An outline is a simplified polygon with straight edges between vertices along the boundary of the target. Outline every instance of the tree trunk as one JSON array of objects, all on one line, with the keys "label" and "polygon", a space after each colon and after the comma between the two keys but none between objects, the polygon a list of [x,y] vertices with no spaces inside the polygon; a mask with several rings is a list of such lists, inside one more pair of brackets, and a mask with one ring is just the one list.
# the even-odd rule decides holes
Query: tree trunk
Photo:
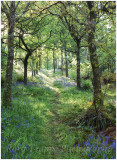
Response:
[{"label": "tree trunk", "polygon": [[38,62],[36,62],[36,74],[38,74]]},{"label": "tree trunk", "polygon": [[94,7],[94,3],[93,1],[89,1],[87,2],[88,6],[88,7],[90,11],[89,16],[90,14],[89,24],[88,39],[88,43],[89,47],[87,48],[89,48],[90,58],[93,74],[93,86],[94,92],[93,103],[95,107],[97,113],[99,108],[99,107],[103,106],[103,98],[101,90],[101,85],[100,78],[99,67],[98,58],[96,52],[95,37],[94,39],[95,29],[96,15],[92,8]]},{"label": "tree trunk", "polygon": [[63,53],[61,48],[61,70],[63,76]]},{"label": "tree trunk", "polygon": [[54,74],[55,72],[55,58],[54,49],[53,51],[53,62]]},{"label": "tree trunk", "polygon": [[81,84],[80,79],[80,49],[79,44],[81,43],[78,43],[77,46],[77,51],[76,55],[77,59],[77,87],[80,88],[81,87],[80,82]]},{"label": "tree trunk", "polygon": [[39,56],[39,71],[41,68],[41,62],[42,64],[41,59],[41,53]]},{"label": "tree trunk", "polygon": [[14,51],[14,35],[15,19],[15,1],[11,1],[10,11],[8,21],[8,28],[9,26],[8,31],[8,55],[7,62],[6,77],[5,86],[3,96],[3,105],[6,106],[6,107],[11,105],[12,101],[12,90],[11,92],[12,84],[12,79],[13,67]]},{"label": "tree trunk", "polygon": [[34,59],[32,57],[32,78],[34,75]]},{"label": "tree trunk", "polygon": [[27,69],[28,63],[28,59],[25,59],[24,62],[24,84],[27,85]]},{"label": "tree trunk", "polygon": [[58,62],[56,58],[56,69],[58,69]]},{"label": "tree trunk", "polygon": [[36,70],[34,70],[34,76],[36,76]]},{"label": "tree trunk", "polygon": [[66,49],[65,47],[65,63],[66,67],[65,72],[66,70],[66,77],[68,77],[68,59]]}]

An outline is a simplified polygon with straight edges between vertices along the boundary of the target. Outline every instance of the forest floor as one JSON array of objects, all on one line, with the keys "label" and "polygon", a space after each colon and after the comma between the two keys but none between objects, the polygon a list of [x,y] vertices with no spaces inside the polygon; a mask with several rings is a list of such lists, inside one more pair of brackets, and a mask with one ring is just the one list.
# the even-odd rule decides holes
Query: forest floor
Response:
[{"label": "forest floor", "polygon": [[[116,153],[115,148],[115,133],[111,139],[111,144],[109,141],[110,137],[104,135],[103,132],[96,133],[91,125],[89,126],[76,125],[79,118],[91,105],[92,97],[92,90],[78,90],[76,87],[76,83],[69,78],[61,76],[58,71],[55,75],[51,70],[47,71],[43,70],[35,77],[34,77],[32,82],[30,81],[26,87],[20,82],[16,82],[13,86],[13,98],[12,107],[5,109],[7,108],[2,107],[2,158],[5,159],[12,159],[10,158],[19,159],[81,159],[85,158],[89,159],[94,158],[115,158]],[[110,104],[108,103],[115,104],[115,92],[109,90],[106,95],[106,99],[105,104]],[[110,112],[110,116],[115,113]]]}]

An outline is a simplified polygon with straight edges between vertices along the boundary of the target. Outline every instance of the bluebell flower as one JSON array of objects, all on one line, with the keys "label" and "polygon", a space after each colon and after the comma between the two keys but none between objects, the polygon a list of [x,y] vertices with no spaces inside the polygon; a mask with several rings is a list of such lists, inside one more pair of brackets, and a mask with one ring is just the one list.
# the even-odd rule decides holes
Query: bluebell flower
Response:
[{"label": "bluebell flower", "polygon": [[108,140],[110,138],[107,136],[104,137]]},{"label": "bluebell flower", "polygon": [[93,131],[93,136],[95,133],[95,131]]},{"label": "bluebell flower", "polygon": [[14,159],[17,157],[13,156],[13,160]]},{"label": "bluebell flower", "polygon": [[114,147],[116,147],[116,141],[114,139],[112,145]]},{"label": "bluebell flower", "polygon": [[105,145],[109,144],[108,143],[108,141],[105,141]]},{"label": "bluebell flower", "polygon": [[10,145],[8,145],[8,149],[10,149]]},{"label": "bluebell flower", "polygon": [[14,142],[16,140],[12,139],[11,142]]},{"label": "bluebell flower", "polygon": [[12,148],[9,152],[11,154],[15,153],[14,152]]},{"label": "bluebell flower", "polygon": [[104,137],[106,135],[103,134],[100,136]]},{"label": "bluebell flower", "polygon": [[26,144],[24,148],[28,147],[27,146]]},{"label": "bluebell flower", "polygon": [[5,154],[4,153],[3,158],[5,158]]},{"label": "bluebell flower", "polygon": [[87,142],[84,144],[87,146],[91,145]]},{"label": "bluebell flower", "polygon": [[89,139],[93,139],[94,137],[94,136],[93,134],[90,138],[89,136]]},{"label": "bluebell flower", "polygon": [[20,159],[20,157],[21,156],[17,155],[17,159]]},{"label": "bluebell flower", "polygon": [[5,141],[7,139],[4,137],[2,137],[2,141]]},{"label": "bluebell flower", "polygon": [[98,139],[99,143],[101,141],[101,137],[99,135]]}]

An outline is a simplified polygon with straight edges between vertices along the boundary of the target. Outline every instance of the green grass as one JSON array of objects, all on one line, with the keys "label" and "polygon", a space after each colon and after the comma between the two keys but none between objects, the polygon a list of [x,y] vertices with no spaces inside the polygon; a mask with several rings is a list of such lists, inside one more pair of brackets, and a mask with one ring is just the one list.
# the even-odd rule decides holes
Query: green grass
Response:
[{"label": "green grass", "polygon": [[[106,144],[106,137],[102,136],[100,141],[96,133],[93,132],[94,128],[90,126],[86,126],[78,125],[77,127],[75,123],[79,115],[81,115],[91,106],[90,102],[92,101],[92,94],[93,94],[91,89],[83,90],[85,89],[79,90],[73,85],[69,86],[60,85],[62,84],[57,85],[55,80],[60,79],[60,72],[53,75],[52,71],[44,72],[40,72],[38,76],[34,78],[30,78],[27,86],[25,86],[21,83],[18,82],[17,84],[13,85],[13,96],[12,107],[6,108],[2,105],[2,139],[1,146],[2,159],[19,159],[17,158],[24,159],[65,159],[100,158],[110,158],[115,157],[115,151],[113,146]],[[107,95],[106,104],[108,104],[109,96],[112,96],[113,101],[115,94],[110,90],[108,90]],[[114,112],[111,112],[111,108],[107,107],[111,117]],[[65,83],[70,82],[70,80],[64,77]],[[88,137],[89,135],[93,138]],[[97,145],[97,148],[94,146]]]}]

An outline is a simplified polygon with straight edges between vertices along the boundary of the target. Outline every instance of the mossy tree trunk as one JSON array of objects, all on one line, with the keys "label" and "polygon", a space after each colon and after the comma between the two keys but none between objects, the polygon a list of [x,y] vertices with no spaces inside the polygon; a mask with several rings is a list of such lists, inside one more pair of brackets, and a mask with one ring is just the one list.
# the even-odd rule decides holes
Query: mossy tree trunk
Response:
[{"label": "mossy tree trunk", "polygon": [[55,62],[55,53],[53,48],[53,64],[54,74],[55,72],[55,67],[56,69]]},{"label": "mossy tree trunk", "polygon": [[89,11],[89,16],[88,31],[88,42],[90,58],[93,74],[93,86],[94,92],[93,103],[95,107],[96,111],[97,113],[99,108],[99,107],[103,106],[103,98],[101,88],[100,76],[99,69],[98,57],[97,56],[96,51],[95,36],[94,38],[95,33],[95,29],[96,15],[94,9],[94,3],[93,1],[89,1],[87,2],[88,6],[90,13]]},{"label": "mossy tree trunk", "polygon": [[36,62],[36,74],[38,74],[38,62]]},{"label": "mossy tree trunk", "polygon": [[34,75],[34,59],[32,57],[32,78]]},{"label": "mossy tree trunk", "polygon": [[56,57],[56,69],[58,69],[58,61]]},{"label": "mossy tree trunk", "polygon": [[39,56],[39,71],[41,68],[42,61],[41,57],[41,53]]},{"label": "mossy tree trunk", "polygon": [[14,51],[14,35],[15,19],[15,1],[11,1],[10,4],[9,11],[9,15],[8,13],[6,14],[8,19],[8,55],[7,62],[6,77],[5,85],[4,89],[3,98],[3,105],[6,106],[6,107],[11,105],[12,101],[12,90],[11,92],[12,86],[12,79],[13,67]]},{"label": "mossy tree trunk", "polygon": [[79,47],[80,43],[78,41],[77,46],[76,58],[77,56],[76,60],[77,58],[77,87],[80,88],[81,86],[81,82],[80,78],[81,80],[80,75],[80,45]]},{"label": "mossy tree trunk", "polygon": [[28,63],[28,59],[25,59],[24,62],[24,84],[27,85],[27,69]]},{"label": "mossy tree trunk", "polygon": [[61,72],[63,76],[63,52],[61,48]]},{"label": "mossy tree trunk", "polygon": [[68,77],[68,58],[66,49],[66,45],[65,47],[65,63],[66,69],[65,67],[66,77]]},{"label": "mossy tree trunk", "polygon": [[28,51],[26,56],[24,60],[24,84],[27,85],[27,73],[28,61],[29,58],[32,54],[32,52]]}]

